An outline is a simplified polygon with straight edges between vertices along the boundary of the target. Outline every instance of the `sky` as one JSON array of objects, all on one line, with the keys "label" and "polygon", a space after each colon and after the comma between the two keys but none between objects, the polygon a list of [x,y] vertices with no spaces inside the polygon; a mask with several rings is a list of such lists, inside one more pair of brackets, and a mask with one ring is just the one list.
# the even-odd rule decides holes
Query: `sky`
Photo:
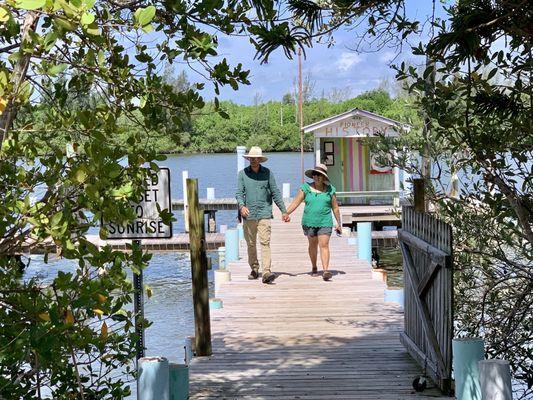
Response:
[{"label": "sky", "polygon": [[[401,49],[386,46],[379,50],[368,44],[362,52],[355,52],[356,42],[355,33],[345,30],[338,30],[334,36],[336,45],[328,48],[325,44],[314,44],[312,48],[307,49],[305,60],[302,56],[302,73],[304,77],[308,75],[315,84],[314,95],[319,98],[323,93],[327,96],[334,89],[341,90],[353,97],[359,94],[379,87],[387,79],[393,83],[395,73],[390,67],[391,63],[397,64],[404,60],[413,64],[419,64],[425,62],[410,55],[409,46],[405,46]],[[242,63],[245,68],[250,70],[250,85],[243,85],[237,92],[228,87],[221,89],[220,99],[233,101],[240,104],[253,104],[257,97],[262,103],[271,100],[280,101],[285,93],[294,91],[294,84],[298,71],[297,56],[292,60],[287,59],[282,50],[278,49],[270,58],[268,64],[261,65],[259,60],[254,60],[255,52],[254,48],[245,37],[219,37],[219,54],[227,59],[231,66]],[[432,0],[407,0],[407,16],[425,21],[432,13]],[[211,85],[207,84],[203,94],[206,99],[211,99],[214,95]],[[201,77],[196,75],[191,71],[186,71],[191,81],[202,81]],[[437,0],[436,16],[444,15],[442,4]],[[411,37],[411,44],[417,44],[421,38]]]}]

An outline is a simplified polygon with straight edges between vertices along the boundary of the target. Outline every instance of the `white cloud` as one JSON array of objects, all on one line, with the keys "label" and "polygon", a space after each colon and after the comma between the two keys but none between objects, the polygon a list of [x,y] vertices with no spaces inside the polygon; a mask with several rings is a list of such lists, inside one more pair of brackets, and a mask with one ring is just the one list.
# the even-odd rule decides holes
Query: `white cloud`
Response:
[{"label": "white cloud", "polygon": [[384,63],[388,63],[391,62],[396,56],[398,54],[392,51],[385,51],[384,53],[380,54],[379,59],[380,62]]},{"label": "white cloud", "polygon": [[340,58],[335,64],[338,70],[342,72],[346,72],[348,71],[354,66],[359,63],[363,61],[363,57],[360,55],[356,53],[348,52],[345,52],[341,53]]}]

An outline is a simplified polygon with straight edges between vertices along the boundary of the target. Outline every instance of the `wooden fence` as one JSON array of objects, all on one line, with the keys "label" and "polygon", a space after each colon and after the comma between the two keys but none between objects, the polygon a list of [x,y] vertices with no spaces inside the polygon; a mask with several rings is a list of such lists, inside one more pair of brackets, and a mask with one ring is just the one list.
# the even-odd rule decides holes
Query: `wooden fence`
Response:
[{"label": "wooden fence", "polygon": [[452,227],[428,213],[416,212],[413,207],[404,206],[402,210],[402,228],[398,234],[404,262],[405,290],[405,330],[401,335],[401,341],[414,359],[425,369],[427,375],[447,394],[451,391],[452,348],[453,328],[453,279],[452,256]]}]

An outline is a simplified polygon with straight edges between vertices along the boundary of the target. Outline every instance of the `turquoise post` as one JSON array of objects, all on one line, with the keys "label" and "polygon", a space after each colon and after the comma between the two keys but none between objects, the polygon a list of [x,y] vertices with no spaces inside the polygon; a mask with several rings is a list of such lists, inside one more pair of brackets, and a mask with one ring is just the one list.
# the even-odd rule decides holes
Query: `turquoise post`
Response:
[{"label": "turquoise post", "polygon": [[223,303],[222,299],[218,298],[210,298],[209,301],[209,305],[211,310],[219,309],[223,308]]},{"label": "turquoise post", "polygon": [[239,260],[239,242],[238,233],[237,229],[228,229],[225,234],[225,241],[226,255],[225,259],[226,261],[226,265],[231,262]]},{"label": "turquoise post", "polygon": [[188,365],[171,363],[169,367],[169,384],[170,400],[187,400],[189,397],[189,369]]},{"label": "turquoise post", "polygon": [[402,288],[386,288],[384,291],[384,301],[387,302],[392,302],[398,304],[403,308],[404,306],[404,289]]},{"label": "turquoise post", "polygon": [[482,400],[480,386],[478,362],[484,359],[484,341],[480,338],[462,338],[458,339],[453,339],[452,343],[453,357],[453,366],[455,382],[455,391],[457,400]]},{"label": "turquoise post", "polygon": [[241,170],[245,168],[245,161],[244,157],[243,157],[246,151],[246,147],[244,146],[238,146],[236,147],[237,157],[237,173]]},{"label": "turquoise post", "polygon": [[144,400],[169,400],[169,363],[167,359],[163,357],[144,357],[139,359],[138,376],[138,398]]},{"label": "turquoise post", "polygon": [[238,236],[239,240],[244,240],[244,234],[243,225],[241,224],[240,223],[237,227],[238,232]]},{"label": "turquoise post", "polygon": [[372,261],[372,239],[371,222],[362,222],[357,224],[357,230],[358,258],[368,261],[371,265]]}]

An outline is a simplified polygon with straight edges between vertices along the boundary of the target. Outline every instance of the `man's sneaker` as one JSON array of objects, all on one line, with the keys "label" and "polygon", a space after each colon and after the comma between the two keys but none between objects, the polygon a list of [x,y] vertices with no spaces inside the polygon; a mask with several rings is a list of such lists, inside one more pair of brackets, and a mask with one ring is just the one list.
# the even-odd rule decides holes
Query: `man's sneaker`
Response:
[{"label": "man's sneaker", "polygon": [[323,280],[326,281],[330,280],[332,277],[332,273],[329,271],[324,271],[323,274]]},{"label": "man's sneaker", "polygon": [[248,279],[250,280],[254,280],[258,278],[259,274],[257,270],[252,270],[250,274],[248,275]]},{"label": "man's sneaker", "polygon": [[270,272],[267,272],[263,274],[262,278],[262,282],[266,284],[269,284],[273,282],[275,278],[275,276],[274,274]]}]

